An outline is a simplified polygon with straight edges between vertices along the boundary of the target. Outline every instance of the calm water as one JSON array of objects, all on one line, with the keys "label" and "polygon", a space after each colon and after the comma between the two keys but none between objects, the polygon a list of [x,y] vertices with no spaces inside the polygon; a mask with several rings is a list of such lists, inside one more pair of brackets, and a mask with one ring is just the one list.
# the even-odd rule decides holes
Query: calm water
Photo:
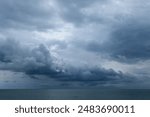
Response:
[{"label": "calm water", "polygon": [[9,100],[50,100],[56,99],[55,100],[92,100],[149,100],[150,98],[150,90],[148,89],[116,89],[118,90],[114,89],[115,90],[106,89],[108,90],[104,89],[99,90],[97,89],[52,89],[48,90],[0,90],[0,99]]}]

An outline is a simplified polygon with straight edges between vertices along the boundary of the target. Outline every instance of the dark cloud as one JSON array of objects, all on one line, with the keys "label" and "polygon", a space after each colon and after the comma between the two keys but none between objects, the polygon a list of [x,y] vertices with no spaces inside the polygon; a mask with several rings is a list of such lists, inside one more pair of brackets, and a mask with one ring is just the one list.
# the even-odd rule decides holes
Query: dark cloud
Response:
[{"label": "dark cloud", "polygon": [[109,82],[116,82],[132,80],[132,77],[131,77],[127,75],[126,76],[121,72],[115,72],[115,71],[111,69],[107,69],[107,70],[103,68],[91,67],[93,68],[71,68],[70,70],[70,67],[68,68],[61,74],[62,76],[61,75],[60,80],[73,81],[94,81]]},{"label": "dark cloud", "polygon": [[52,58],[50,54],[48,49],[43,45],[42,44],[34,47],[27,46],[23,45],[16,41],[12,39],[6,39],[2,41],[1,40],[0,47],[0,69],[3,69],[15,71],[24,72],[28,74],[35,74],[33,73],[42,74],[49,74],[54,73],[56,72],[55,68],[53,68]]},{"label": "dark cloud", "polygon": [[121,25],[118,27],[113,31],[112,32],[110,36],[110,39],[106,40],[105,42],[100,44],[101,43],[95,43],[94,41],[87,44],[86,48],[91,51],[96,51],[94,52],[102,53],[108,55],[112,58],[114,58],[117,60],[121,61],[130,62],[142,60],[146,60],[150,59],[150,39],[149,41],[150,35],[150,26],[148,25],[146,26],[142,24],[142,25],[134,23],[129,25],[128,24],[124,25]]},{"label": "dark cloud", "polygon": [[95,17],[89,17],[83,14],[82,11],[83,8],[89,6],[94,3],[98,2],[102,4],[103,3],[107,1],[105,0],[93,0],[95,1],[91,0],[79,0],[81,1],[77,0],[79,1],[75,0],[67,0],[61,1],[63,0],[57,0],[57,3],[61,9],[60,16],[66,21],[74,24],[78,26],[79,25],[83,25],[85,23],[89,23],[89,22],[94,20],[94,21],[99,20],[94,18]]},{"label": "dark cloud", "polygon": [[46,28],[51,26],[51,22],[47,19],[49,19],[53,20],[50,18],[54,17],[54,9],[52,7],[48,6],[48,0],[28,0],[24,1],[16,0],[4,0],[6,1],[1,0],[0,3],[0,21],[1,28],[20,28],[35,29],[39,29]]},{"label": "dark cloud", "polygon": [[99,37],[95,37],[93,40],[87,41],[87,42],[83,44],[77,43],[77,47],[79,44],[79,46],[88,50],[89,51],[95,52],[102,55],[107,56],[107,58],[116,60],[122,62],[133,62],[148,60],[150,59],[150,39],[149,41],[150,35],[150,26],[148,23],[147,25],[138,23],[139,22],[130,22],[129,20],[129,22],[125,24],[121,24],[117,25],[114,28],[109,34],[108,38],[101,43],[101,41],[103,37],[99,35]]},{"label": "dark cloud", "polygon": [[[149,11],[149,5],[145,5],[147,0],[144,2],[137,0],[137,2],[128,0],[124,1],[118,0],[117,1],[101,0],[29,0],[23,1],[19,0],[0,0],[0,7],[0,63],[1,77],[6,76],[1,72],[6,71],[17,74],[23,73],[24,78],[39,78],[44,79],[45,77],[51,79],[41,82],[46,85],[56,83],[58,87],[63,84],[70,87],[75,85],[81,87],[82,85],[91,86],[101,86],[114,84],[119,86],[123,84],[127,85],[128,84],[137,82],[139,78],[137,74],[140,74],[140,78],[145,75],[147,80],[150,76],[148,72],[149,68],[150,50],[150,26],[148,21],[149,17],[145,11]],[[142,63],[143,71],[138,68]],[[133,62],[134,66],[130,66],[129,62]],[[135,65],[137,69],[132,69]],[[20,75],[13,75],[20,77]],[[48,84],[45,83],[49,80]]]},{"label": "dark cloud", "polygon": [[110,69],[107,70],[103,68],[93,67],[92,68],[84,67],[79,68],[63,65],[65,66],[58,66],[54,59],[49,51],[46,46],[42,45],[42,44],[36,47],[29,48],[31,47],[21,45],[20,43],[12,39],[4,39],[0,44],[0,69],[3,70],[8,70],[17,72],[21,72],[25,73],[30,76],[37,75],[44,75],[57,80],[62,81],[85,81],[83,82],[90,81],[95,81],[110,82],[127,81],[132,79],[132,77],[126,76],[121,72],[115,72],[114,70]]},{"label": "dark cloud", "polygon": [[[92,2],[88,1],[84,3],[76,2],[73,0],[68,0],[68,4],[72,6],[67,9],[72,9],[73,6],[74,7],[75,11],[75,15],[77,10],[77,16],[82,16],[79,18],[74,18],[74,20],[78,19],[82,19],[78,22],[85,25],[79,27],[77,31],[78,35],[75,35],[73,42],[73,45],[79,48],[85,49],[88,51],[96,52],[96,54],[98,53],[103,56],[107,55],[106,56],[107,59],[116,60],[122,62],[134,62],[148,60],[150,56],[150,40],[149,42],[150,34],[150,26],[148,21],[149,19],[149,15],[148,17],[147,12],[149,12],[149,4],[146,4],[147,0],[145,0],[141,3],[142,2],[138,0],[135,4],[133,1],[107,1],[103,2],[103,1],[98,2],[96,1]],[[81,21],[87,18],[90,19],[97,19],[97,21],[95,20],[91,21],[91,20],[87,23]],[[80,12],[81,8],[85,10],[85,14]],[[74,6],[78,6],[79,9],[78,9]],[[68,14],[68,19],[70,15],[72,14]],[[105,20],[103,21],[99,20],[101,19]],[[64,4],[67,4],[67,3],[64,2]],[[77,4],[79,3],[80,5]]]},{"label": "dark cloud", "polygon": [[125,25],[120,27],[116,30],[113,32],[111,40],[108,43],[106,47],[111,54],[112,56],[117,57],[122,57],[126,59],[134,59],[141,60],[150,59],[150,26],[141,25],[137,24],[133,24],[131,25]]},{"label": "dark cloud", "polygon": [[57,2],[62,9],[61,16],[66,20],[70,22],[77,23],[75,24],[80,23],[83,21],[84,17],[80,12],[80,8],[82,8],[82,6],[88,3],[88,1],[86,2],[85,0],[81,1],[72,0],[68,0],[60,1],[62,0],[57,0]]}]

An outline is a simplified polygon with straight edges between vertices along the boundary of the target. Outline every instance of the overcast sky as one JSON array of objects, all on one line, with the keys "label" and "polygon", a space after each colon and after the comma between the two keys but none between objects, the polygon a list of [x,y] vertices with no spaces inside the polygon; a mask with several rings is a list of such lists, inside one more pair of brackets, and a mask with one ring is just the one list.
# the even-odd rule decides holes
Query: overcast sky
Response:
[{"label": "overcast sky", "polygon": [[68,88],[97,87],[138,88],[150,88],[150,14],[149,16],[150,8],[150,0],[0,0],[0,88]]}]

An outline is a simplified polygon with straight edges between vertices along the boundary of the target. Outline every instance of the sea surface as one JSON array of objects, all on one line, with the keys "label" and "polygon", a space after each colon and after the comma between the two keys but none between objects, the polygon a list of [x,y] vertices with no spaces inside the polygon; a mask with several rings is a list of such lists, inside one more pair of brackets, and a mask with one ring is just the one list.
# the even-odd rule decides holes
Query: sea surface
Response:
[{"label": "sea surface", "polygon": [[150,98],[150,89],[31,89],[33,90],[27,89],[12,89],[8,90],[3,89],[5,90],[0,90],[0,99],[3,100],[149,100]]}]

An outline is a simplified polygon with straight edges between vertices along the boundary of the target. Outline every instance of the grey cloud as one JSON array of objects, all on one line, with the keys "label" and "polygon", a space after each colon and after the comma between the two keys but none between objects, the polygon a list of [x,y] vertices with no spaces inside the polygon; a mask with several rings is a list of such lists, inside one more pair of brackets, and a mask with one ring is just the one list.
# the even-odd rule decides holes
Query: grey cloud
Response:
[{"label": "grey cloud", "polygon": [[150,26],[141,25],[137,24],[134,24],[129,26],[129,25],[122,26],[115,31],[114,31],[112,35],[112,39],[108,43],[107,48],[108,46],[108,50],[112,55],[113,56],[117,57],[122,56],[128,59],[150,59],[150,39],[149,41],[150,35]]},{"label": "grey cloud", "polygon": [[38,46],[32,47],[23,45],[16,41],[12,39],[8,39],[1,41],[0,46],[0,69],[5,70],[3,69],[15,71],[24,72],[28,74],[38,73],[41,74],[48,74],[57,72],[55,71],[53,67],[52,58],[50,54],[48,49],[43,45],[42,44]]},{"label": "grey cloud", "polygon": [[[111,69],[105,70],[107,69],[102,68],[94,67],[90,68],[70,68],[72,69],[68,68],[70,69],[66,68],[68,69],[62,74],[65,75],[61,78],[60,76],[60,79],[74,81],[74,80],[77,81],[75,80],[80,81],[95,81],[110,82],[114,82],[121,81],[130,80],[129,76],[124,77],[126,76],[121,72],[118,72],[118,73]],[[131,78],[132,80],[132,77]]]},{"label": "grey cloud", "polygon": [[95,43],[94,41],[89,43],[86,47],[88,50],[96,52],[100,54],[107,55],[108,58],[110,59],[114,59],[121,62],[134,62],[142,60],[146,60],[150,59],[150,39],[149,41],[150,35],[150,27],[148,24],[147,26],[142,24],[134,23],[129,24],[131,25],[121,25],[112,31],[110,35],[110,38],[105,41],[103,42],[105,43]]},{"label": "grey cloud", "polygon": [[114,58],[117,60],[121,61],[130,62],[142,60],[146,60],[150,59],[150,39],[149,41],[150,35],[150,27],[148,24],[147,26],[142,24],[142,25],[134,23],[129,24],[131,25],[121,25],[118,27],[113,31],[112,32],[110,36],[110,39],[108,39],[103,43],[102,44],[96,43],[94,41],[90,43],[89,44],[87,47],[88,50],[93,51],[100,53],[102,53],[108,55],[112,58]]},{"label": "grey cloud", "polygon": [[[90,23],[83,27],[84,31],[80,33],[80,27],[77,33],[81,34],[85,34],[82,36],[75,36],[75,38],[80,38],[75,40],[75,42],[76,46],[86,50],[98,53],[103,56],[104,55],[108,59],[114,59],[121,62],[131,62],[138,61],[143,60],[141,61],[148,60],[150,57],[150,40],[149,42],[150,34],[150,26],[149,21],[148,23],[150,17],[146,14],[149,12],[149,5],[147,0],[145,0],[142,2],[138,0],[135,2],[126,0],[128,1],[120,1],[108,2],[104,5],[103,9],[99,4],[98,6],[94,5],[86,8],[87,12],[90,11],[92,12],[88,14],[90,16],[88,17],[93,17],[102,19],[107,22],[100,22],[94,21],[94,25],[92,21]],[[87,27],[89,27],[89,30],[87,30]],[[93,25],[93,27],[90,26]],[[105,27],[107,28],[102,28]]]},{"label": "grey cloud", "polygon": [[24,46],[18,42],[12,39],[3,39],[5,40],[1,40],[0,47],[0,69],[3,70],[8,70],[17,72],[21,72],[25,73],[30,76],[37,75],[44,75],[57,80],[62,81],[81,81],[85,82],[92,81],[111,82],[120,82],[124,81],[127,82],[133,79],[131,76],[125,75],[124,74],[120,72],[115,72],[113,69],[107,70],[103,68],[94,67],[90,68],[86,67],[77,68],[73,66],[61,65],[63,66],[58,66],[48,49],[43,45],[41,45],[33,47],[28,46]]},{"label": "grey cloud", "polygon": [[0,3],[0,21],[1,28],[23,28],[32,29],[36,28],[39,29],[46,28],[51,26],[51,22],[49,20],[53,18],[55,14],[54,13],[54,8],[48,6],[48,2],[52,2],[52,0],[51,1],[45,0],[28,0],[24,1],[20,0],[4,0],[6,1],[1,0]]},{"label": "grey cloud", "polygon": [[[108,0],[55,0],[56,4],[53,0],[28,0],[24,1],[18,0],[6,0],[4,1],[0,1],[0,32],[0,70],[6,70],[17,73],[17,72],[22,73],[32,78],[47,77],[50,79],[56,80],[59,82],[63,82],[70,85],[80,81],[79,85],[85,84],[92,85],[101,85],[101,86],[109,84],[125,84],[138,82],[137,77],[127,73],[119,71],[115,71],[115,63],[107,69],[102,67],[103,62],[99,56],[106,60],[114,60],[120,61],[120,64],[124,64],[125,60],[129,64],[128,62],[138,60],[142,61],[149,60],[150,56],[149,52],[150,44],[149,37],[150,39],[149,22],[143,19],[149,19],[149,16],[144,12],[149,11],[149,7],[144,5],[141,6],[139,1],[134,4],[130,0],[120,2],[122,3],[112,2]],[[64,33],[69,33],[70,35],[61,41],[53,39],[57,34],[55,34],[49,39],[51,35],[41,34],[42,39],[34,34],[35,29],[40,35],[40,30],[49,28],[53,32]],[[59,19],[62,24],[64,29],[66,25],[67,30],[55,30],[55,28],[51,29],[51,25],[59,29]],[[54,53],[59,54],[56,59],[50,49],[52,49]],[[54,6],[49,6],[47,2],[55,3],[54,4]],[[142,72],[137,71],[141,76],[144,76]],[[80,64],[88,63],[87,67]],[[31,35],[28,31],[34,32]],[[148,71],[149,67],[144,67]],[[117,3],[118,7],[114,7]],[[13,31],[12,34],[7,33]],[[71,60],[66,64],[67,60]],[[27,31],[23,32],[25,28]],[[2,39],[7,37],[9,39]],[[148,78],[149,74],[145,77]],[[138,22],[135,22],[137,18]],[[96,64],[99,67],[95,67]]]},{"label": "grey cloud", "polygon": [[88,23],[93,20],[95,20],[96,22],[97,19],[90,17],[87,16],[82,13],[82,9],[85,7],[89,6],[94,3],[98,2],[99,3],[103,3],[107,2],[103,0],[98,1],[100,0],[93,0],[95,1],[91,0],[67,0],[61,1],[63,0],[57,0],[57,3],[61,9],[60,14],[65,21],[70,22],[78,26],[79,25],[83,25],[84,23]]}]

